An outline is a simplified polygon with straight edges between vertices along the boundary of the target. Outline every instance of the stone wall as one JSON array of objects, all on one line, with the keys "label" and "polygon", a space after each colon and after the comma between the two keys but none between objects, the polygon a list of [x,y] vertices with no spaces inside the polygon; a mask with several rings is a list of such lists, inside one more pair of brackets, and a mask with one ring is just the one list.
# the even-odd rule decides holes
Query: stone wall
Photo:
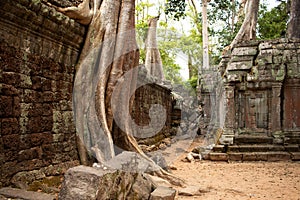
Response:
[{"label": "stone wall", "polygon": [[[84,39],[86,28],[58,12],[50,5],[64,7],[72,5],[77,5],[82,1],[72,0],[59,1],[55,0],[43,0],[39,1],[29,0],[2,0],[0,10],[0,113],[0,187],[12,184],[19,187],[26,188],[32,182],[50,176],[63,174],[68,168],[79,164],[76,143],[76,136],[72,108],[72,90],[76,64]],[[149,82],[136,91],[132,115],[138,125],[143,126],[149,124],[149,108],[154,104],[160,104],[164,106],[167,112],[167,117],[164,128],[152,137],[140,140],[140,144],[154,144],[166,137],[170,136],[172,119],[173,100],[169,86],[158,84],[150,77],[145,78],[145,73],[140,76]]]},{"label": "stone wall", "polygon": [[72,86],[75,72],[74,67],[77,61],[84,38],[85,28],[44,4],[34,0],[2,0],[0,10],[0,112],[0,187],[13,183],[18,186],[31,183],[29,182],[47,176],[62,174],[67,168],[78,164],[75,129],[73,121],[72,104]]},{"label": "stone wall", "polygon": [[[172,104],[172,100],[171,91],[161,86],[154,84],[148,84],[136,90],[135,97],[135,102],[133,112],[133,117],[137,125],[141,126],[145,126],[149,125],[150,121],[149,112],[150,107],[154,104],[158,104],[163,105],[166,110],[167,116],[165,123],[165,125],[159,132],[155,134],[151,137],[144,138],[144,137],[137,138],[140,144],[144,144],[151,145],[155,144],[161,141],[165,138],[170,136],[171,132],[171,122]],[[162,113],[155,113],[155,115],[159,115]]]},{"label": "stone wall", "polygon": [[258,135],[263,135],[274,138],[274,142],[284,143],[291,142],[300,143],[300,107],[299,103],[300,85],[300,39],[280,39],[270,41],[253,41],[239,44],[223,56],[219,69],[223,78],[225,94],[222,104],[226,108],[225,117],[224,132],[221,140],[225,143],[232,143],[235,136],[242,134]]},{"label": "stone wall", "polygon": [[[154,77],[149,75],[145,67],[142,64],[139,68],[138,77],[137,81],[139,82],[136,84],[142,86],[137,88],[135,92],[134,101],[131,113],[133,119],[136,124],[142,129],[146,127],[150,124],[150,108],[156,104],[162,105],[165,110],[166,116],[164,123],[164,125],[161,130],[153,131],[153,133],[150,129],[151,136],[141,135],[137,135],[136,139],[138,140],[139,144],[148,145],[158,144],[165,138],[171,136],[172,122],[173,122],[172,117],[175,102],[173,98],[171,93],[172,89],[170,84],[166,81],[161,82]],[[151,126],[159,127],[161,121],[156,120],[163,114],[158,110],[152,113],[154,118]]]}]

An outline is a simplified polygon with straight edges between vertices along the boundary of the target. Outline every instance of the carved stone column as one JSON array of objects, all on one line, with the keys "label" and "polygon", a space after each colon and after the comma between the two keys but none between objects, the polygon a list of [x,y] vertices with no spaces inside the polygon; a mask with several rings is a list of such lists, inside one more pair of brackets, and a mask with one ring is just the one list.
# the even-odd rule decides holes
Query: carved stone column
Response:
[{"label": "carved stone column", "polygon": [[278,139],[281,137],[282,130],[281,123],[281,95],[282,83],[273,83],[272,88],[272,94],[271,107],[271,111],[270,116],[271,114],[271,120],[270,129],[272,133],[273,136]]},{"label": "carved stone column", "polygon": [[222,136],[220,140],[220,143],[225,144],[231,144],[233,143],[234,131],[236,122],[235,117],[236,114],[235,109],[235,97],[234,99],[235,94],[234,89],[236,88],[232,85],[228,84],[229,85],[225,85],[225,108],[226,106],[225,113],[226,111],[225,116],[224,131]]}]

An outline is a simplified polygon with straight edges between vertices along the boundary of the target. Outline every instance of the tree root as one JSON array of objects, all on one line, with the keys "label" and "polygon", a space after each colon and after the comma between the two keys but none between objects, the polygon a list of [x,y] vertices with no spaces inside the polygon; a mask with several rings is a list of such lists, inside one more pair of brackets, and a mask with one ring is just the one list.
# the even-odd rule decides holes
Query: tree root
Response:
[{"label": "tree root", "polygon": [[78,5],[78,7],[73,7],[75,6],[63,8],[56,8],[58,11],[63,13],[67,16],[71,18],[84,25],[89,25],[91,21],[93,14],[93,9],[92,11],[89,7],[89,0],[84,0],[83,2]]}]

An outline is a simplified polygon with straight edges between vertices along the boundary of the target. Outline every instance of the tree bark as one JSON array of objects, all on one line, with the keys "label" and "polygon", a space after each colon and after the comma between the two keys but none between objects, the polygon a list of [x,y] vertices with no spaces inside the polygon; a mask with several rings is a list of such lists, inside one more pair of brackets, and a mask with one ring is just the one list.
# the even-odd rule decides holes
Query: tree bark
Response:
[{"label": "tree bark", "polygon": [[288,38],[300,38],[300,0],[290,0],[290,5],[289,10],[290,16],[288,24],[287,34]]},{"label": "tree bark", "polygon": [[[90,0],[84,0],[82,4],[76,9],[73,7],[69,8],[59,9],[60,11],[84,24],[88,22],[89,26],[84,45],[78,62],[76,68],[77,71],[75,79],[73,95],[73,108],[78,137],[78,151],[83,165],[87,163],[86,149],[91,154],[93,154],[100,163],[104,163],[115,156],[115,149],[118,149],[137,152],[154,164],[152,160],[145,155],[132,135],[132,121],[128,110],[132,103],[133,99],[130,100],[131,95],[136,86],[137,67],[139,63],[139,50],[136,42],[134,13],[135,11],[135,0]],[[154,173],[168,180],[172,183],[180,186],[184,182],[161,169]],[[121,131],[116,124],[116,116],[121,120],[123,125]],[[119,85],[123,85],[122,89],[115,88]],[[92,6],[89,10],[87,6]]]},{"label": "tree bark", "polygon": [[158,78],[159,82],[165,80],[163,69],[162,62],[160,54],[157,43],[157,22],[159,19],[159,17],[155,17],[150,19],[149,20],[148,26],[147,36],[145,44],[146,49],[145,66],[149,73],[151,75]]},{"label": "tree bark", "polygon": [[207,0],[202,0],[202,24],[203,44],[203,70],[208,70],[209,68],[209,62],[208,45],[208,31],[207,14]]},{"label": "tree bark", "polygon": [[239,42],[244,41],[252,40],[256,39],[256,27],[258,15],[259,4],[259,0],[247,0],[245,5],[245,9],[246,11],[244,20],[240,29],[236,36],[230,45],[230,49],[231,48],[236,44]]}]

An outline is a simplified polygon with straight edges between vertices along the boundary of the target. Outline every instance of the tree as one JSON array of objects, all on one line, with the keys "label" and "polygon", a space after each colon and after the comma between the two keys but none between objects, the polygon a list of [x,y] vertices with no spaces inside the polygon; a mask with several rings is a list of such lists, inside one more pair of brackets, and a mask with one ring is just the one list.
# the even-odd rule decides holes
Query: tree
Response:
[{"label": "tree", "polygon": [[146,42],[146,49],[145,62],[145,66],[149,73],[154,76],[158,78],[158,80],[162,81],[166,79],[165,78],[163,70],[162,61],[159,50],[158,51],[157,38],[157,33],[156,35],[157,27],[157,21],[159,20],[159,16],[149,19],[147,35]]},{"label": "tree", "polygon": [[207,13],[207,5],[208,1],[206,0],[202,0],[202,28],[203,46],[203,68],[204,70],[208,70],[209,68],[209,62],[208,45],[208,30]]},{"label": "tree", "polygon": [[[231,48],[236,44],[241,41],[253,40],[256,39],[256,27],[258,15],[259,5],[259,0],[246,0],[245,6],[245,17],[241,26],[237,34],[233,40],[230,45]],[[245,0],[241,0],[242,2],[242,4]]]},{"label": "tree", "polygon": [[174,177],[159,167],[143,153],[132,134],[132,120],[130,116],[129,109],[132,104],[131,94],[136,85],[136,78],[137,70],[134,70],[139,63],[139,50],[136,43],[135,32],[135,0],[104,0],[100,1],[92,0],[84,0],[78,7],[60,8],[60,11],[84,24],[88,25],[88,30],[83,48],[78,62],[73,95],[73,108],[75,115],[75,120],[77,131],[79,136],[79,148],[80,158],[83,164],[87,164],[87,158],[83,146],[80,142],[84,142],[88,150],[91,149],[99,163],[104,163],[115,156],[115,145],[124,150],[133,151],[138,153],[153,165],[157,166],[159,170],[153,172],[157,175],[167,179],[173,184],[182,185],[182,181],[178,178]]},{"label": "tree", "polygon": [[285,1],[282,1],[278,6],[273,8],[269,11],[266,10],[266,5],[262,4],[261,5],[259,13],[258,24],[258,37],[261,39],[273,39],[277,38],[284,37],[286,32],[287,26],[288,15],[287,12],[287,5]]},{"label": "tree", "polygon": [[[182,81],[180,74],[180,66],[176,63],[175,58],[177,53],[178,45],[178,38],[171,36],[177,34],[175,29],[166,21],[168,21],[167,16],[163,22],[163,20],[159,20],[157,31],[157,38],[154,40],[158,40],[156,48],[159,51],[162,63],[163,72],[165,79],[174,83],[180,84]],[[149,29],[149,20],[154,17],[148,14],[143,10],[150,10],[148,9],[154,5],[145,1],[139,0],[136,6],[136,13],[137,19],[136,23],[137,39],[138,45],[140,48],[140,63],[145,65],[146,59],[146,49],[147,37]],[[159,15],[161,7],[159,7],[158,13]],[[152,28],[152,33],[155,33]]]},{"label": "tree", "polygon": [[[210,6],[208,10],[208,22],[210,26],[209,32],[211,36],[217,38],[218,42],[216,48],[216,57],[218,57],[220,53],[224,48],[230,44],[238,32],[244,18],[244,13],[243,4],[241,4],[236,0],[211,0],[209,4]],[[218,26],[216,27],[216,23]]]},{"label": "tree", "polygon": [[288,0],[290,1],[289,12],[290,17],[289,20],[287,32],[288,38],[300,38],[300,30],[299,26],[300,22],[300,0]]}]

